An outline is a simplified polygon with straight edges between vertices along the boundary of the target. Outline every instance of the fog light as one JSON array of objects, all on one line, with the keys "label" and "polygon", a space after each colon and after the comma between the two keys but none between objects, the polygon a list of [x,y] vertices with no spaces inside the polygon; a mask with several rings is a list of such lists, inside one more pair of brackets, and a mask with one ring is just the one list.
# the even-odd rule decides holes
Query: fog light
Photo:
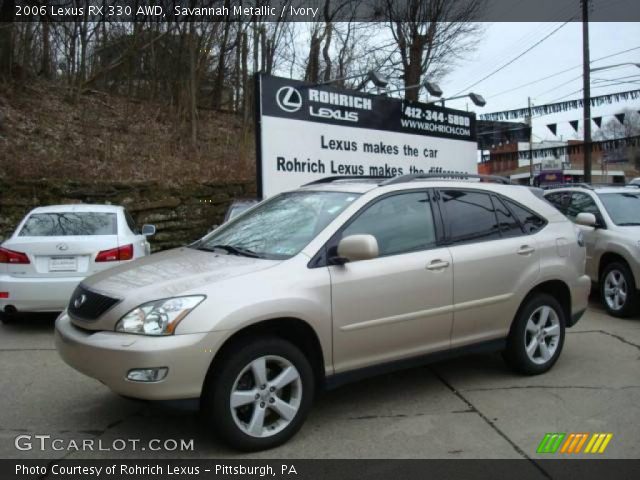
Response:
[{"label": "fog light", "polygon": [[166,376],[168,372],[168,368],[164,367],[157,367],[155,368],[137,369],[133,369],[128,372],[127,377],[128,380],[138,382],[158,382],[163,380]]}]

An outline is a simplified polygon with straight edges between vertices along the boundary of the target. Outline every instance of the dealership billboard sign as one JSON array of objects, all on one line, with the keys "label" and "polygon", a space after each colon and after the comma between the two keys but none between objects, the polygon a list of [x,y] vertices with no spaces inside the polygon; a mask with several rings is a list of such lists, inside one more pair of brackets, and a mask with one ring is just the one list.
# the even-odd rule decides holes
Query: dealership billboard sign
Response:
[{"label": "dealership billboard sign", "polygon": [[390,176],[426,172],[454,172],[477,173],[477,151],[475,113],[450,109],[430,104],[407,102],[397,99],[260,74],[257,78],[257,121],[258,189],[261,197],[265,198],[280,192],[297,188],[301,185],[327,176]]}]

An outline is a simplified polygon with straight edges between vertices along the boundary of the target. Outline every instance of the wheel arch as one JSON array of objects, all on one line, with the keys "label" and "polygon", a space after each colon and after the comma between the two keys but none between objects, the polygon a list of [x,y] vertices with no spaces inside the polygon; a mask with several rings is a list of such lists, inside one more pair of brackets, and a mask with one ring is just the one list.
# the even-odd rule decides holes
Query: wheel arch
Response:
[{"label": "wheel arch", "polygon": [[289,317],[264,320],[248,325],[239,330],[226,339],[214,356],[209,367],[203,386],[214,373],[224,358],[233,347],[240,342],[253,338],[258,338],[262,336],[274,336],[287,341],[298,347],[309,361],[314,374],[314,379],[317,387],[322,387],[326,376],[325,371],[324,353],[318,336],[309,323],[298,318]]},{"label": "wheel arch", "polygon": [[627,260],[622,254],[616,252],[608,251],[601,255],[598,265],[598,282],[600,282],[603,270],[611,263],[616,262],[620,262],[627,266],[634,277],[635,284],[637,285],[639,280],[635,278],[633,270],[630,264]]},{"label": "wheel arch", "polygon": [[511,323],[511,328],[512,328],[521,312],[524,307],[531,297],[539,293],[545,293],[550,295],[557,299],[561,306],[567,323],[571,322],[571,292],[569,286],[564,281],[555,279],[553,280],[548,280],[538,284],[529,291],[520,304],[516,313]]}]

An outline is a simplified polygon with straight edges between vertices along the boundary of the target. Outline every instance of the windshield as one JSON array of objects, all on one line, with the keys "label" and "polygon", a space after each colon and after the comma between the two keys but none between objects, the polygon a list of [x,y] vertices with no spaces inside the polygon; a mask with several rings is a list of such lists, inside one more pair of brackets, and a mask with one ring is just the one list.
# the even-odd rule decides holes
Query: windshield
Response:
[{"label": "windshield", "polygon": [[607,212],[615,224],[619,226],[640,226],[640,192],[622,192],[618,193],[604,193],[599,195],[601,200],[604,205]]},{"label": "windshield", "polygon": [[19,236],[71,236],[94,235],[117,235],[117,221],[115,213],[88,212],[64,212],[56,213],[52,212],[50,213],[39,213],[33,214],[29,217],[20,231]]},{"label": "windshield", "polygon": [[354,193],[306,191],[280,194],[266,201],[251,212],[225,225],[192,246],[204,250],[224,250],[231,254],[277,259],[290,258],[299,252],[337,216],[360,195]]}]

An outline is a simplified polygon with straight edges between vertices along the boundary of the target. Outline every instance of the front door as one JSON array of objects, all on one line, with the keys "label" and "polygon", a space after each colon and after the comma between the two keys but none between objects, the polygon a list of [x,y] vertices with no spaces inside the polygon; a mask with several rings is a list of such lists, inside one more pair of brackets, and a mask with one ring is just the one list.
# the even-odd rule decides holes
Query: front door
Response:
[{"label": "front door", "polygon": [[412,191],[388,195],[374,201],[357,214],[333,240],[335,246],[340,238],[356,234],[370,234],[376,238],[379,248],[379,258],[329,266],[332,288],[334,363],[336,373],[361,367],[409,357],[449,348],[452,319],[451,307],[452,301],[453,268],[448,248],[438,246],[429,191]]}]

